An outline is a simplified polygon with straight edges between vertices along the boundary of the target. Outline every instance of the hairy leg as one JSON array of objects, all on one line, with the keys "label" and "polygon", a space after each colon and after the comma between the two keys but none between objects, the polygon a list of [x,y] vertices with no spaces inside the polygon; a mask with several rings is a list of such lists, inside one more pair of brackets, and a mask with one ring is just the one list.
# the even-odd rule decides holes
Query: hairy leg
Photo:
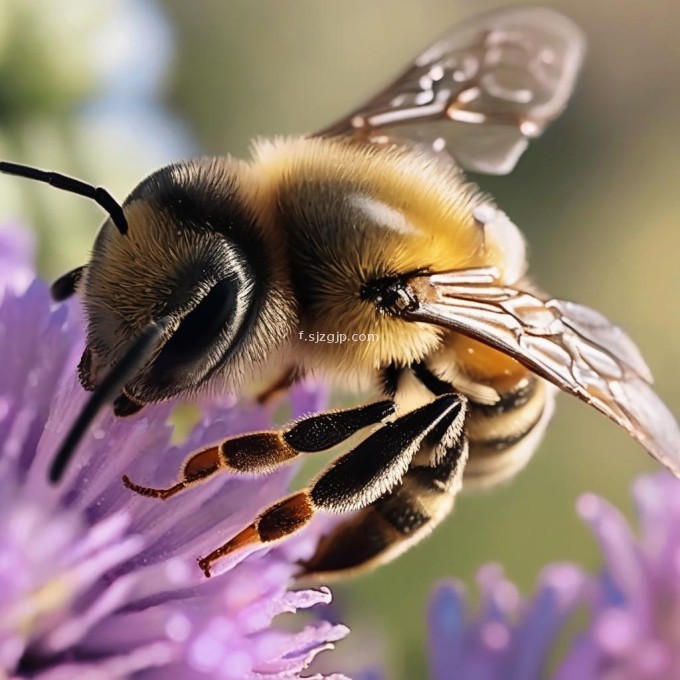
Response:
[{"label": "hairy leg", "polygon": [[[343,576],[390,561],[414,545],[431,532],[451,511],[455,496],[460,489],[468,451],[467,441],[462,432],[463,413],[440,422],[439,431],[430,433],[421,448],[429,449],[431,465],[413,465],[397,487],[354,516],[339,524],[321,540],[314,555],[303,566],[302,575],[321,576],[326,580],[330,577]],[[441,455],[436,455],[435,451],[445,439],[449,443]],[[425,458],[419,450],[418,458]]]},{"label": "hairy leg", "polygon": [[247,527],[225,544],[199,560],[199,565],[207,577],[216,561],[246,546],[254,548],[278,542],[295,533],[307,524],[318,511],[347,513],[367,507],[392,490],[401,481],[412,459],[424,440],[442,421],[463,417],[465,403],[456,395],[444,395],[421,407],[385,424],[325,470],[311,486],[267,508]]},{"label": "hairy leg", "polygon": [[220,471],[229,471],[234,473],[263,474],[289,462],[301,454],[325,451],[344,441],[365,427],[377,424],[394,415],[395,407],[391,399],[349,409],[329,411],[304,418],[284,429],[252,433],[231,438],[217,445],[191,454],[183,464],[180,480],[170,487],[161,489],[143,486],[133,482],[126,476],[122,477],[125,486],[141,495],[165,500]]}]

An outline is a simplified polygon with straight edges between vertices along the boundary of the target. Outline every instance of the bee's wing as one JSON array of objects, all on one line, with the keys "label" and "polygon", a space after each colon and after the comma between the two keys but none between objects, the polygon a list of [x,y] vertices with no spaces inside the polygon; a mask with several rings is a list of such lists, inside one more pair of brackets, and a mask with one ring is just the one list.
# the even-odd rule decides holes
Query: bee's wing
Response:
[{"label": "bee's wing", "polygon": [[405,318],[415,321],[427,322],[453,329],[511,356],[537,374],[593,406],[622,427],[646,448],[649,453],[680,477],[680,430],[674,417],[651,388],[652,376],[637,347],[623,331],[593,309],[571,302],[542,298],[533,293],[499,283],[496,270],[491,267],[428,275],[416,275],[408,282],[419,302],[416,309],[402,312]]},{"label": "bee's wing", "polygon": [[571,94],[582,60],[585,42],[581,31],[573,22],[554,10],[538,7],[517,7],[493,11],[476,17],[458,26],[420,55],[410,67],[384,90],[348,116],[322,131],[318,135],[348,135],[364,141],[379,143],[401,138],[430,145],[438,152],[448,152],[463,167],[469,170],[492,174],[505,174],[511,171],[528,144],[528,139],[540,135],[547,125],[560,114]]}]

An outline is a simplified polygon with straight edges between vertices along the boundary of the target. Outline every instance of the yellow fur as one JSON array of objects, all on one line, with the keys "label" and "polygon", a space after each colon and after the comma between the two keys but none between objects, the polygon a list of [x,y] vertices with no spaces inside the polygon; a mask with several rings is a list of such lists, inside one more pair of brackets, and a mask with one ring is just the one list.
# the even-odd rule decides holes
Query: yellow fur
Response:
[{"label": "yellow fur", "polygon": [[[379,334],[378,342],[310,342],[293,338],[295,357],[307,371],[314,371],[356,386],[366,386],[375,370],[390,363],[404,365],[424,359],[441,347],[444,334],[453,341],[456,336],[429,324],[417,324],[379,315],[372,303],[361,299],[361,286],[367,279],[408,273],[415,270],[444,271],[469,267],[496,266],[503,276],[506,264],[501,246],[487,237],[484,227],[474,218],[473,211],[485,200],[450,161],[416,149],[362,145],[346,141],[295,137],[256,142],[252,170],[259,179],[262,195],[275,202],[290,244],[289,256],[294,273],[313,291],[313,299],[301,314],[301,328],[306,338],[313,334]],[[488,352],[476,354],[474,372],[488,376],[487,359],[494,359]],[[501,360],[500,371],[506,371],[511,361],[494,352]]]}]

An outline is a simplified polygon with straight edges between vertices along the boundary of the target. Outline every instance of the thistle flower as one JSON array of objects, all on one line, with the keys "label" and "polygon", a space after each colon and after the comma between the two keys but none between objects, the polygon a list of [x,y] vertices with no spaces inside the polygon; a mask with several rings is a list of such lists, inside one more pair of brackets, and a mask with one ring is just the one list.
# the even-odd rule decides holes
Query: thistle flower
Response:
[{"label": "thistle flower", "polygon": [[444,582],[435,589],[428,610],[431,676],[433,680],[538,680],[546,677],[546,667],[555,641],[574,610],[583,600],[588,579],[577,567],[567,564],[557,564],[545,568],[539,578],[538,590],[532,599],[525,603],[521,601],[516,587],[504,577],[501,566],[491,564],[478,571],[477,580],[481,593],[479,613],[474,621],[467,616],[468,599],[465,587],[457,581]]},{"label": "thistle flower", "polygon": [[14,225],[6,225],[0,228],[0,302],[6,289],[12,289],[15,293],[24,292],[34,278],[31,264],[34,252],[34,240],[31,233]]},{"label": "thistle flower", "polygon": [[[309,535],[286,546],[229,566],[226,573],[206,581],[194,560],[236,532],[264,506],[285,493],[289,477],[287,471],[255,480],[225,475],[164,504],[132,495],[119,482],[126,471],[139,480],[170,481],[187,452],[235,433],[269,426],[265,412],[256,408],[234,408],[202,422],[180,446],[171,445],[171,427],[166,423],[172,405],[145,408],[143,416],[120,420],[105,414],[85,439],[67,478],[56,488],[47,483],[47,467],[61,438],[83,403],[83,392],[75,378],[75,363],[82,346],[81,323],[75,307],[51,305],[46,285],[35,280],[24,293],[7,284],[0,300],[0,466],[0,677],[57,680],[78,677],[106,680],[121,678],[297,678],[316,655],[346,634],[346,627],[323,622],[310,623],[297,633],[271,624],[276,615],[330,601],[328,589],[292,591],[287,588],[297,560],[310,556],[315,538]],[[25,269],[26,264],[5,258],[0,275],[5,282]],[[298,394],[291,403],[298,412],[310,395]]]},{"label": "thistle flower", "polygon": [[680,677],[680,482],[669,474],[664,472],[638,478],[633,486],[641,537],[637,539],[622,514],[606,501],[592,494],[585,495],[578,500],[578,511],[596,536],[604,558],[604,564],[598,582],[591,623],[569,655],[558,680],[567,680],[574,677],[604,680],[671,680]]},{"label": "thistle flower", "polygon": [[[594,534],[601,548],[604,563],[598,578],[587,577],[579,568],[569,565],[551,565],[542,572],[537,593],[529,603],[522,604],[513,585],[504,579],[500,567],[492,565],[482,569],[478,576],[482,601],[478,617],[472,621],[466,617],[467,601],[464,587],[456,582],[442,584],[434,592],[429,610],[432,678],[438,680],[454,677],[458,680],[532,680],[547,677],[559,680],[674,680],[680,677],[680,481],[665,472],[639,477],[632,487],[642,535],[638,539],[621,513],[606,501],[590,493],[579,498],[577,509]],[[547,671],[556,641],[573,611],[580,604],[588,605],[589,617],[585,630],[578,634],[554,672]]]}]

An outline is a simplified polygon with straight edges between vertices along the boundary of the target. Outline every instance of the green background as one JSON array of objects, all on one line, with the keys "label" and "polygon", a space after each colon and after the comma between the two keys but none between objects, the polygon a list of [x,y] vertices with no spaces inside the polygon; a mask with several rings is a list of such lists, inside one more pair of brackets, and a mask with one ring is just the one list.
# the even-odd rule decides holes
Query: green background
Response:
[{"label": "green background", "polygon": [[[680,359],[680,308],[677,286],[680,224],[680,91],[677,74],[680,61],[680,10],[671,0],[576,0],[546,3],[567,13],[588,33],[589,48],[580,84],[566,114],[528,151],[511,177],[477,179],[528,237],[532,275],[542,288],[557,296],[586,302],[626,328],[641,348],[657,378],[657,391],[676,414],[680,412],[680,389],[676,368]],[[475,13],[508,3],[443,0],[398,1],[378,0],[164,0],[163,4],[175,28],[176,54],[165,88],[166,104],[185,120],[205,151],[246,155],[252,137],[308,131],[322,127],[379,87],[446,28]],[[356,630],[337,652],[387,659],[389,678],[426,678],[424,608],[431,587],[440,578],[455,577],[469,581],[484,562],[499,561],[524,592],[530,591],[543,564],[566,559],[596,570],[599,559],[594,541],[574,512],[578,495],[590,490],[609,498],[632,516],[629,487],[636,473],[658,468],[624,432],[578,401],[561,396],[554,421],[535,459],[513,482],[490,492],[460,498],[453,516],[425,542],[389,566],[335,589],[346,622]],[[25,74],[1,48],[28,35],[26,26],[9,36],[2,33],[2,17],[16,3],[0,0],[0,150],[3,156],[73,172],[112,189],[121,198],[153,165],[142,153],[132,161],[118,148],[82,134],[72,116],[75,101],[93,85],[86,73],[64,96],[47,92],[47,64],[69,50],[55,37],[49,59],[40,60],[29,49],[25,58],[36,60]],[[12,188],[0,189],[0,220],[21,218],[42,228],[41,269],[50,276],[83,262],[100,217],[95,208],[43,188]],[[112,3],[104,2],[96,12],[88,2],[90,28],[97,26]],[[31,78],[37,83],[28,96],[23,91]]]}]

